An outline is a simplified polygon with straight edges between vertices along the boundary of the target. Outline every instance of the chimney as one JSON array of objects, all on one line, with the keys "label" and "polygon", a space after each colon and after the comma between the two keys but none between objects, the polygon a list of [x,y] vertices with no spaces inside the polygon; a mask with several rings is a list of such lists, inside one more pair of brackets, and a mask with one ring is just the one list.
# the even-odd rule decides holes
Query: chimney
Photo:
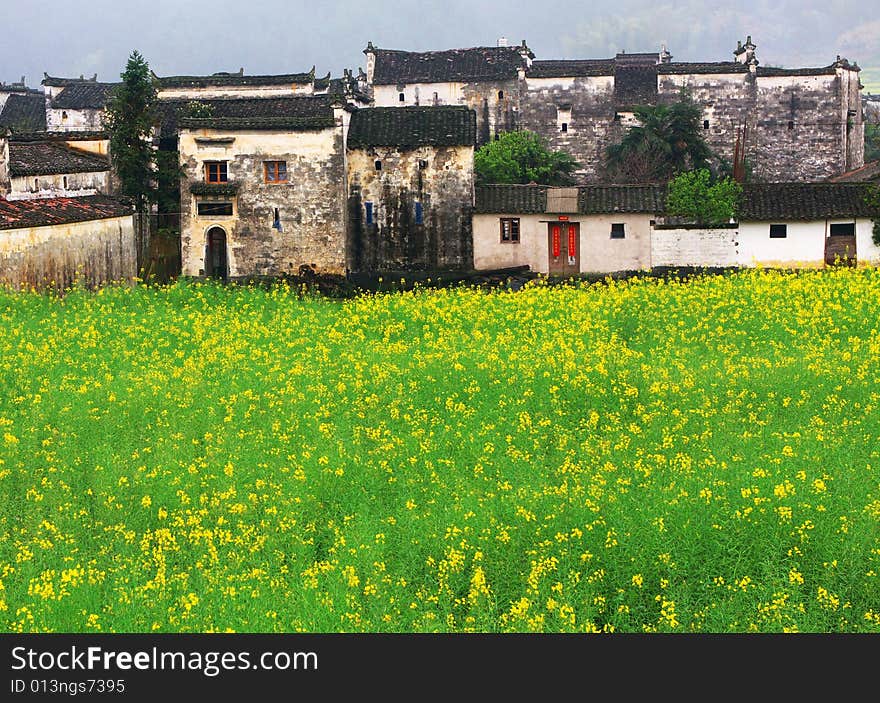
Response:
[{"label": "chimney", "polygon": [[371,85],[374,77],[376,56],[376,49],[370,40],[363,52],[366,56],[366,82]]},{"label": "chimney", "polygon": [[9,171],[9,154],[8,141],[9,131],[4,127],[0,126],[0,199],[4,199],[10,191],[11,185]]},{"label": "chimney", "polygon": [[497,43],[497,47],[507,47],[508,45],[508,41],[506,37],[502,36],[498,38]]}]

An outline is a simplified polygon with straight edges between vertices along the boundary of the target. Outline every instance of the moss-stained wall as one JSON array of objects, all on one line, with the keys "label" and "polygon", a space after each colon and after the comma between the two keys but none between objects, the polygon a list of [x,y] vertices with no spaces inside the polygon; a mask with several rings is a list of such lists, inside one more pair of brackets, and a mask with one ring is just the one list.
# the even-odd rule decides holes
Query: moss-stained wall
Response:
[{"label": "moss-stained wall", "polygon": [[21,288],[53,289],[62,290],[69,287],[75,282],[90,287],[108,282],[131,281],[136,274],[136,256],[133,217],[129,216],[51,226],[0,230],[0,284]]},{"label": "moss-stained wall", "polygon": [[[473,146],[439,147],[424,146],[408,150],[391,147],[353,149],[348,152],[349,218],[348,245],[352,270],[361,271],[449,268],[473,269],[473,246],[471,232],[471,216],[473,208]],[[416,224],[416,202],[421,205],[423,223]],[[367,222],[367,203],[372,210],[372,223]],[[381,170],[376,170],[376,161],[381,161]]]}]

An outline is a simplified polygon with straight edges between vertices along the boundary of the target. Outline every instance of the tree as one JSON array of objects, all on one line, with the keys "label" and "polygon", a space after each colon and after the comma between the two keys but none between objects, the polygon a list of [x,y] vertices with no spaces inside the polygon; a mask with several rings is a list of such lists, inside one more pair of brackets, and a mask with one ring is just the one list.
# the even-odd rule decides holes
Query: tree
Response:
[{"label": "tree", "polygon": [[666,206],[666,210],[669,215],[684,217],[701,225],[717,225],[725,223],[737,217],[738,205],[742,192],[742,186],[732,178],[714,179],[707,168],[678,174],[669,184]]},{"label": "tree", "polygon": [[880,124],[871,124],[869,123],[865,125],[865,140],[864,159],[865,163],[880,159]]},{"label": "tree", "polygon": [[104,124],[110,135],[110,152],[113,164],[119,179],[122,193],[131,198],[138,212],[142,214],[148,211],[149,205],[156,200],[155,173],[155,157],[151,139],[157,95],[149,67],[143,56],[136,50],[131,54],[124,71],[121,75],[122,81],[113,91],[106,109]]},{"label": "tree", "polygon": [[579,166],[578,162],[566,152],[550,150],[545,142],[538,134],[526,130],[503,133],[495,140],[484,145],[475,152],[474,165],[477,182],[483,184],[490,183],[525,184],[533,182],[545,185],[570,185],[574,183],[573,171]]},{"label": "tree", "polygon": [[708,168],[714,155],[702,135],[701,109],[683,92],[677,101],[669,105],[645,106],[636,107],[633,112],[639,124],[629,128],[620,143],[609,146],[606,150],[606,175],[611,181],[632,183],[647,182],[665,182],[680,172]]}]

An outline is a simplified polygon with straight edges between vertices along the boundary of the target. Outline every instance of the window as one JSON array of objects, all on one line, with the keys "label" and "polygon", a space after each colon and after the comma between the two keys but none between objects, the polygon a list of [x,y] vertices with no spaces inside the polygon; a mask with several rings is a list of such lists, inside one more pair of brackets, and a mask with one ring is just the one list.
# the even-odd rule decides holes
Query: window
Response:
[{"label": "window", "polygon": [[399,102],[405,102],[405,93],[401,92],[399,94]]},{"label": "window", "polygon": [[368,201],[364,203],[365,209],[365,216],[366,224],[370,225],[373,224],[374,216],[373,207],[373,203]]},{"label": "window", "polygon": [[421,159],[420,159],[418,163],[418,167],[421,171],[422,170],[426,169],[428,164],[427,160]]},{"label": "window", "polygon": [[520,242],[520,218],[500,218],[500,232],[501,242]]},{"label": "window", "polygon": [[788,130],[793,130],[794,128],[794,121],[788,121]]},{"label": "window", "polygon": [[63,176],[63,189],[66,190],[68,189],[68,178],[67,176]]},{"label": "window", "polygon": [[280,212],[279,208],[273,208],[273,222],[272,227],[281,232],[283,231],[280,219]]},{"label": "window", "polygon": [[415,224],[419,225],[423,225],[423,207],[421,202],[415,202],[414,207],[414,212]]},{"label": "window", "polygon": [[498,93],[498,98],[499,100],[503,100],[504,98],[504,92],[503,90],[499,90]]},{"label": "window", "polygon": [[62,111],[62,113],[61,118],[62,116],[62,121],[66,121],[68,119],[68,115],[66,111]]},{"label": "window", "polygon": [[35,178],[34,181],[34,189],[35,191],[39,191],[39,182],[37,178]]},{"label": "window", "polygon": [[709,124],[709,120],[704,120],[703,122],[703,126],[704,130],[708,130],[710,125]]},{"label": "window", "polygon": [[381,160],[376,160],[374,166],[375,164],[375,170],[377,171],[381,171],[382,169],[382,164]]},{"label": "window", "polygon": [[625,239],[625,223],[612,223],[611,228],[610,238],[615,239]]},{"label": "window", "polygon": [[232,216],[233,210],[232,202],[202,202],[197,204],[197,214],[200,216]]},{"label": "window", "polygon": [[223,161],[212,161],[208,162],[205,162],[205,180],[209,183],[224,183],[228,181],[227,162]]},{"label": "window", "polygon": [[853,223],[830,224],[830,236],[855,236],[855,224]]},{"label": "window", "polygon": [[561,130],[564,134],[565,133],[568,131],[568,123],[564,122],[561,125]]},{"label": "window", "polygon": [[787,224],[771,224],[769,234],[770,238],[787,238]]},{"label": "window", "polygon": [[287,166],[286,161],[264,161],[264,179],[266,183],[283,183],[287,182]]},{"label": "window", "polygon": [[619,113],[615,113],[613,120],[618,122],[621,121],[621,116]]}]

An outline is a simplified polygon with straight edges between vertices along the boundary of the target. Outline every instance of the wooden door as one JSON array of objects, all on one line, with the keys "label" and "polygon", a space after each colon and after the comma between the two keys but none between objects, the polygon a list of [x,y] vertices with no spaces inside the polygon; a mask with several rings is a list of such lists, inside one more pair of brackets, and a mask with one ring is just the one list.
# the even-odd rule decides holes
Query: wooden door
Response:
[{"label": "wooden door", "polygon": [[216,278],[225,281],[228,277],[228,263],[226,233],[221,227],[213,227],[208,231],[207,238],[206,265],[206,274],[210,277]]},{"label": "wooden door", "polygon": [[825,241],[825,265],[842,265],[855,266],[857,262],[856,249],[855,223],[839,223],[829,225],[829,235]]},{"label": "wooden door", "polygon": [[551,275],[571,276],[580,273],[580,242],[579,223],[574,223],[561,221],[548,223],[548,237],[549,271]]}]

